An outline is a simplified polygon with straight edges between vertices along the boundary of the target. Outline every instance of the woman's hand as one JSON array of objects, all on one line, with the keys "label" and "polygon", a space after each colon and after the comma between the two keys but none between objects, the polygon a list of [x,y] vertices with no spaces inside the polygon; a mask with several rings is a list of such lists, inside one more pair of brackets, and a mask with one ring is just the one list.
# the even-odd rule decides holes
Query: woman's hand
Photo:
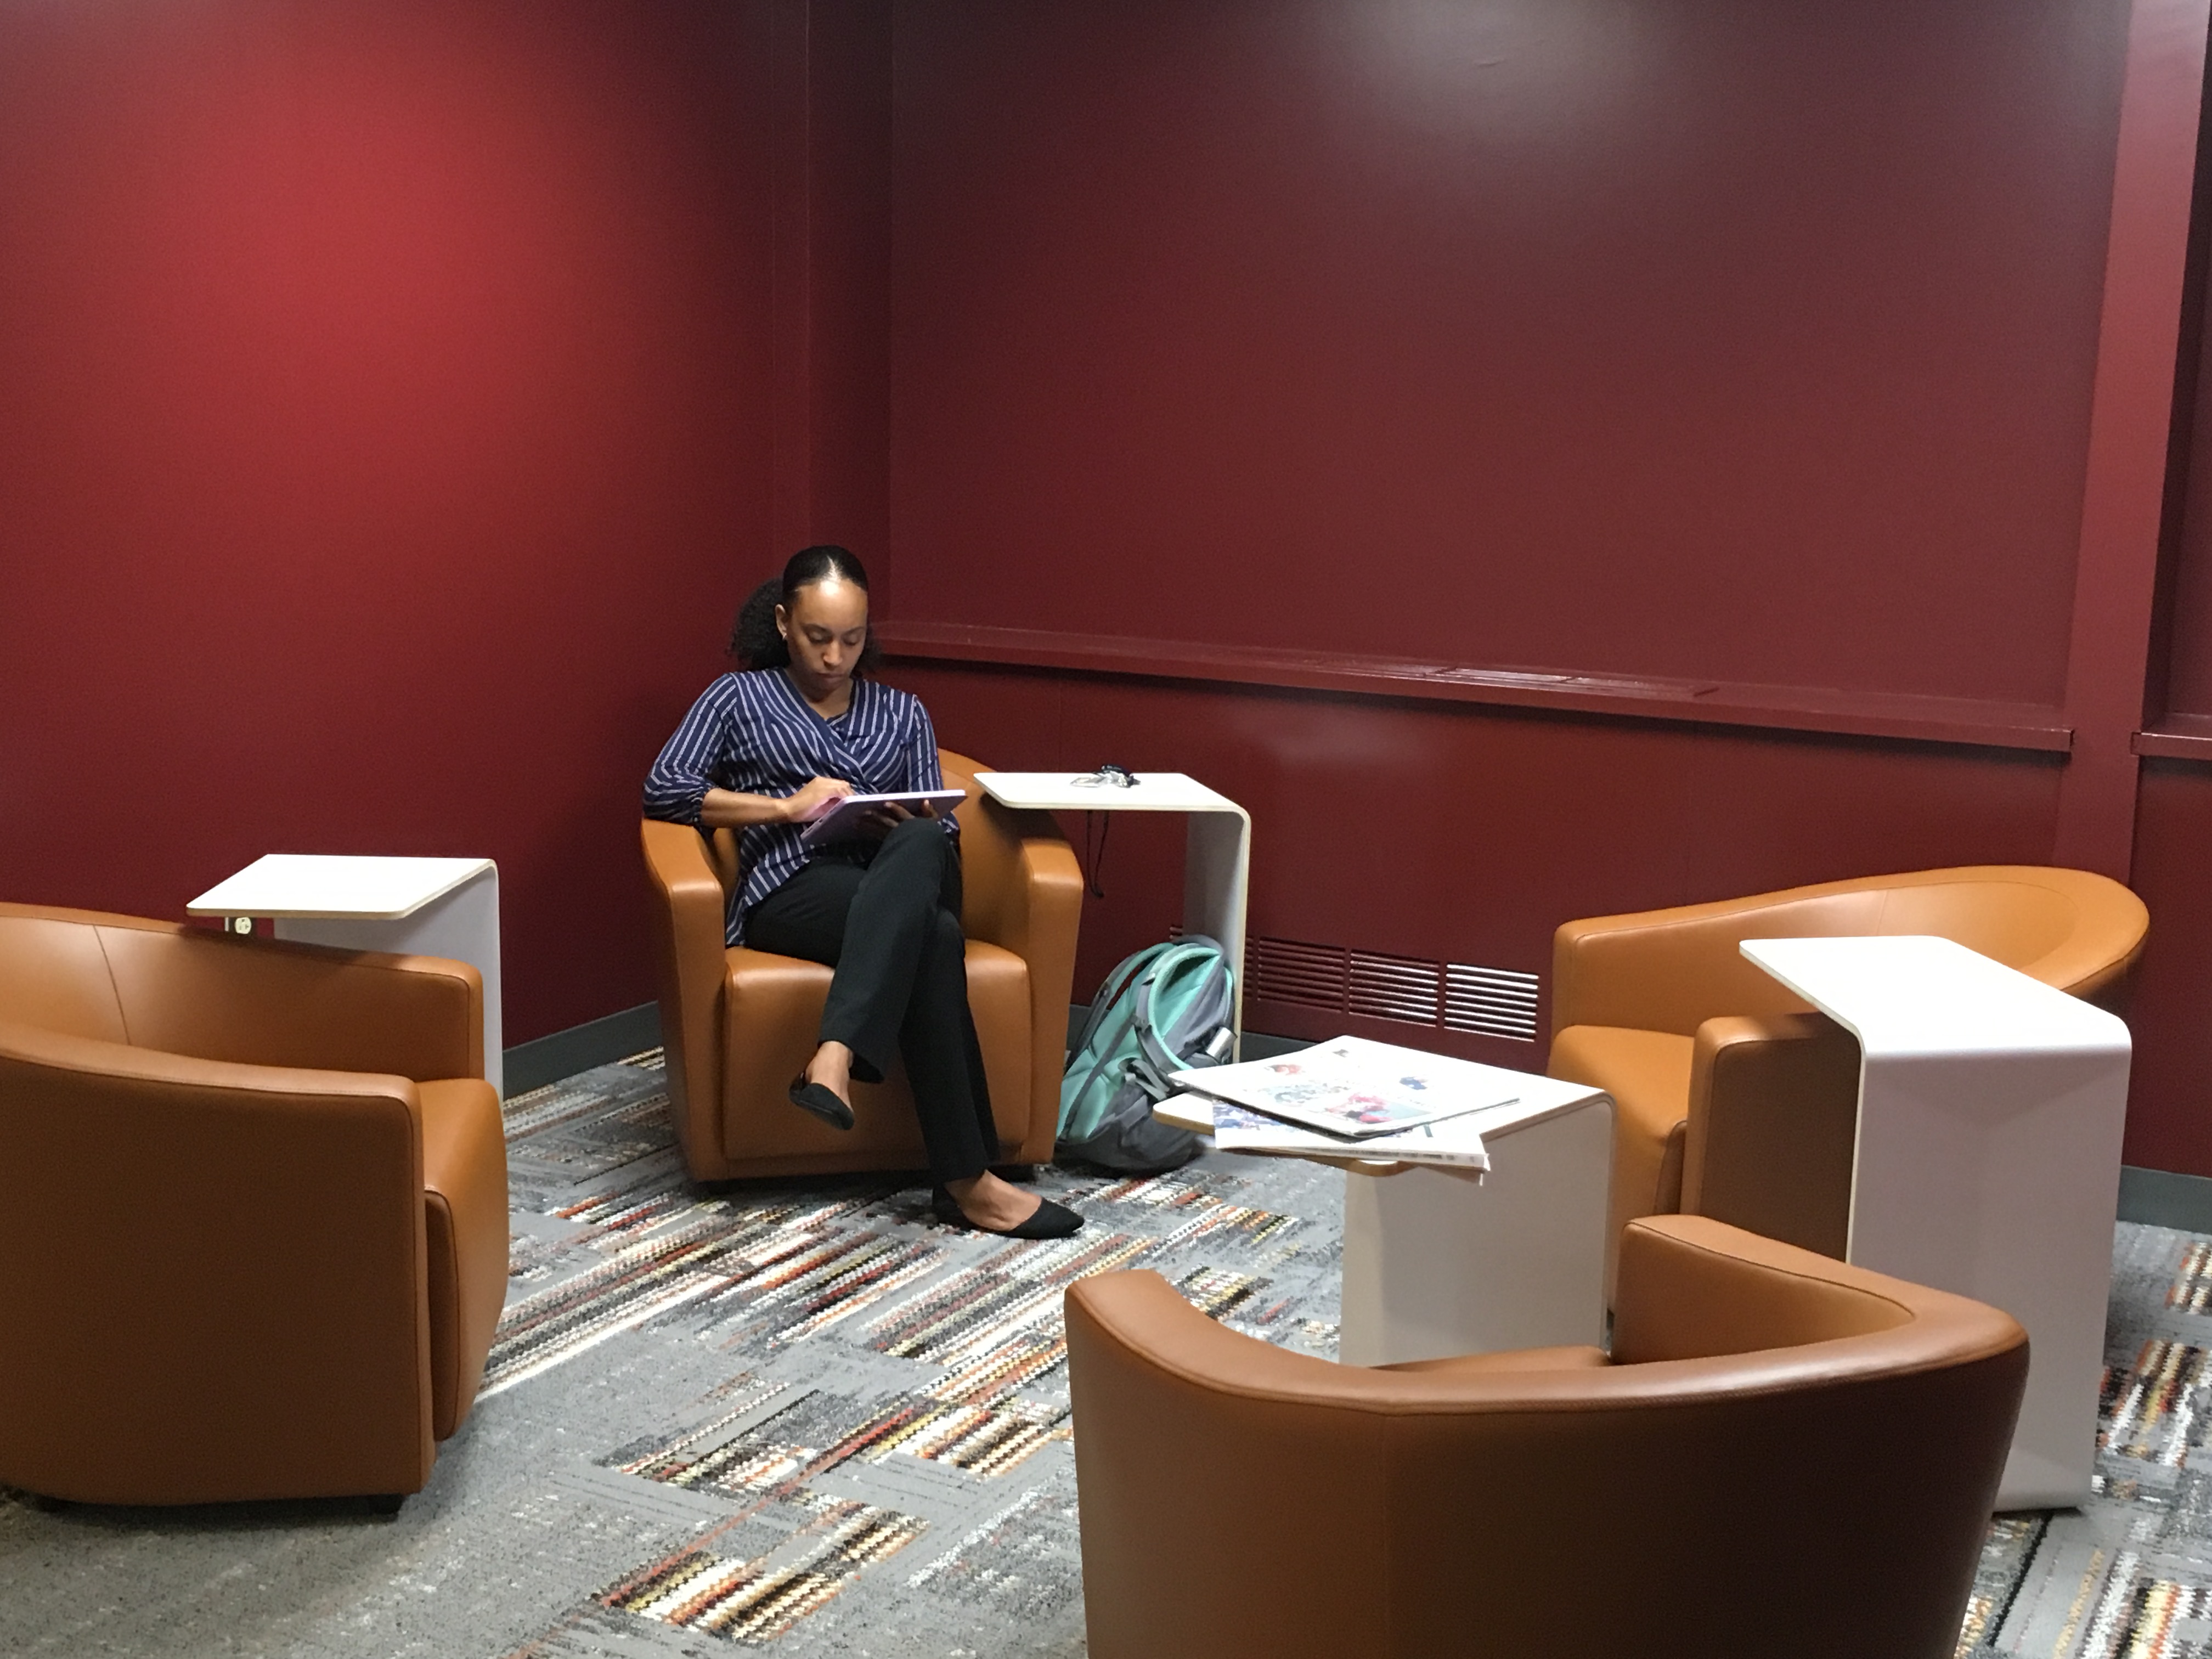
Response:
[{"label": "woman's hand", "polygon": [[854,793],[854,786],[844,780],[817,776],[789,797],[776,797],[710,787],[701,800],[700,828],[709,830],[725,827],[741,829],[759,824],[807,823],[819,817],[840,799]]},{"label": "woman's hand", "polygon": [[808,823],[823,815],[836,801],[854,793],[853,785],[842,779],[816,776],[784,801],[786,822]]},{"label": "woman's hand", "polygon": [[861,822],[859,831],[869,839],[879,839],[887,835],[900,823],[915,817],[936,819],[939,815],[933,805],[927,802],[911,809],[895,801],[877,805]]}]

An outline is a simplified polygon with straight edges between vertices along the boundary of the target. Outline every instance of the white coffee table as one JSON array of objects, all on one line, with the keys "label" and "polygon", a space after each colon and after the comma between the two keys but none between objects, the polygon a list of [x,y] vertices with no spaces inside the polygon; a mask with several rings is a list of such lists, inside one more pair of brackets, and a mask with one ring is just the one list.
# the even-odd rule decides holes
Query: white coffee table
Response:
[{"label": "white coffee table", "polygon": [[278,939],[357,950],[439,956],[468,962],[480,971],[483,991],[483,1048],[486,1079],[498,1090],[503,1084],[497,866],[486,859],[268,854],[193,899],[186,908],[193,916],[271,918]]},{"label": "white coffee table", "polygon": [[[1346,1364],[1373,1365],[1534,1346],[1602,1344],[1605,1335],[1605,1273],[1614,1107],[1609,1095],[1586,1085],[1525,1073],[1504,1073],[1519,1087],[1517,1101],[1470,1115],[1492,1161],[1485,1176],[1443,1167],[1366,1163],[1349,1157],[1314,1158],[1346,1169],[1339,1357]],[[1180,1096],[1158,1110],[1164,1121],[1202,1131],[1212,1127],[1204,1104]]]},{"label": "white coffee table", "polygon": [[1249,815],[1240,805],[1180,773],[1142,773],[1134,787],[1088,786],[1077,781],[1079,775],[1066,772],[985,772],[975,775],[980,787],[1010,809],[1059,811],[1131,811],[1173,812],[1188,815],[1183,929],[1216,939],[1229,955],[1235,1002],[1232,1024],[1241,1042],[1250,833]]},{"label": "white coffee table", "polygon": [[2106,1012],[1941,937],[1893,936],[1747,940],[1741,953],[1856,1036],[1863,1053],[1847,1255],[1855,1265],[1979,1299],[2011,1313],[2031,1336],[2031,1375],[1997,1502],[2004,1510],[2079,1505],[2090,1493],[2130,1051],[2126,1024]]}]

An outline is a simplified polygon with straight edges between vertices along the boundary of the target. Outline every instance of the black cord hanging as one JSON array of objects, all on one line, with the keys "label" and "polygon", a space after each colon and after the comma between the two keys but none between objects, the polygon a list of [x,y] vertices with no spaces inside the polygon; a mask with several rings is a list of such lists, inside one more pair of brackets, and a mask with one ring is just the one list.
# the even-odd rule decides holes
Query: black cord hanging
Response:
[{"label": "black cord hanging", "polygon": [[1106,896],[1103,885],[1103,866],[1112,817],[1111,813],[1088,811],[1085,814],[1085,890],[1091,896],[1103,899]]}]

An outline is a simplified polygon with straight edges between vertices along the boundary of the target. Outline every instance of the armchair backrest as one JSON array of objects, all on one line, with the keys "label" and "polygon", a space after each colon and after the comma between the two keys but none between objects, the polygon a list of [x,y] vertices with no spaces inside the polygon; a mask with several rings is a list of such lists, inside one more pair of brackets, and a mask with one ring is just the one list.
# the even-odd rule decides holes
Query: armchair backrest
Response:
[{"label": "armchair backrest", "polygon": [[1615,1364],[1545,1370],[1468,1364],[1398,1371],[1336,1365],[1243,1337],[1205,1317],[1156,1275],[1123,1273],[1080,1281],[1066,1292],[1091,1651],[1096,1659],[1310,1651],[1386,1659],[1464,1650],[1474,1628],[1484,1650],[1582,1659],[1761,1659],[1785,1648],[1796,1659],[1951,1659],[2027,1372],[2026,1334],[1996,1310],[1861,1271],[1697,1217],[1636,1222],[1625,1236]]},{"label": "armchair backrest", "polygon": [[483,1075],[480,975],[468,964],[233,937],[208,929],[122,915],[0,902],[0,1019],[46,1030],[208,1060],[397,1074],[420,1080]]},{"label": "armchair backrest", "polygon": [[1925,933],[1949,938],[2048,984],[2107,1005],[2121,995],[2148,929],[2148,910],[2128,888],[2093,872],[2046,866],[1969,866],[1855,879],[1698,905],[1568,922],[1555,935],[1552,995],[1553,1030],[1580,1024],[1628,1027],[1693,1036],[1705,1020],[1726,1014],[1763,1018],[1810,1012],[1804,1003],[1739,954],[1744,939]]},{"label": "armchair backrest", "polygon": [[118,1042],[128,1041],[120,1001],[99,940],[94,914],[0,902],[0,1018],[72,1036]]}]

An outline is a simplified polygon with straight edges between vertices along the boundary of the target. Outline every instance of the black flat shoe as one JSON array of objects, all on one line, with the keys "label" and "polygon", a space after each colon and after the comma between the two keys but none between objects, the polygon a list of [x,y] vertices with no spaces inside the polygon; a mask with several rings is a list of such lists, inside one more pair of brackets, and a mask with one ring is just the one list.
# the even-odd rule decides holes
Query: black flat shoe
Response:
[{"label": "black flat shoe", "polygon": [[994,1236],[1025,1240],[1054,1239],[1071,1236],[1084,1225],[1084,1218],[1078,1213],[1048,1199],[1040,1199],[1038,1208],[1017,1226],[1002,1231],[981,1226],[968,1217],[945,1187],[933,1188],[933,1208],[938,1218],[945,1224]]},{"label": "black flat shoe", "polygon": [[793,1080],[787,1092],[793,1103],[836,1129],[848,1132],[854,1127],[854,1116],[849,1105],[825,1085],[811,1082],[802,1073]]}]

